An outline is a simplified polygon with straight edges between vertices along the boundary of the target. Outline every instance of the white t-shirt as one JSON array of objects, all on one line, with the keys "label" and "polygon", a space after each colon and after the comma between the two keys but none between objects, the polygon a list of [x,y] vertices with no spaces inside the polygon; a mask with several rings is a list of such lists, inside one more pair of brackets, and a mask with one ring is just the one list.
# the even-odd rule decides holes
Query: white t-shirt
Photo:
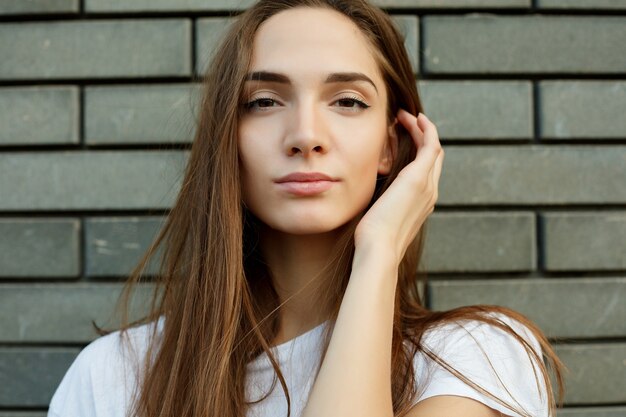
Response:
[{"label": "white t-shirt", "polygon": [[[426,331],[423,340],[424,345],[473,382],[509,404],[520,404],[532,417],[548,417],[547,393],[537,364],[531,361],[521,344],[505,331],[482,322],[466,321],[458,324],[448,324]],[[83,349],[67,372],[51,401],[48,417],[124,417],[138,381],[118,331],[96,340]],[[321,337],[323,329],[330,322],[326,322],[297,337],[273,348],[287,384],[291,400],[292,417],[299,417],[307,401],[320,361]],[[472,398],[508,416],[518,417],[519,415],[463,382],[419,351],[413,360],[418,385],[426,383],[424,391],[418,394],[413,403],[438,395],[453,395]],[[274,372],[267,355],[264,353],[247,365],[246,400],[253,401],[262,398],[272,386]],[[287,403],[281,384],[277,379],[272,393],[263,401],[252,406],[247,417],[278,417],[287,415]],[[143,357],[148,346],[149,324],[128,330],[136,352]],[[541,352],[539,344],[527,328],[505,316],[497,315],[532,345],[537,353]],[[541,394],[537,389],[534,371],[539,379]],[[158,321],[158,329],[162,329],[163,319]]]}]

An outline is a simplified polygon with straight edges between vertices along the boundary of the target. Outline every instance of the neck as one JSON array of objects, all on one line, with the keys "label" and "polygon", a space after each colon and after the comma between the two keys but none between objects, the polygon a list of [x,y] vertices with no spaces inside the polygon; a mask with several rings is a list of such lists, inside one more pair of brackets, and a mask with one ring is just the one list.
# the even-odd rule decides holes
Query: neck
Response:
[{"label": "neck", "polygon": [[279,312],[280,329],[276,339],[273,344],[278,344],[291,339],[311,329],[326,320],[329,315],[328,307],[321,305],[317,297],[322,286],[320,285],[330,279],[330,272],[327,267],[332,258],[334,246],[339,235],[338,231],[312,235],[299,235],[287,234],[279,231],[264,227],[261,236],[261,250],[271,273],[272,281],[282,305]]}]

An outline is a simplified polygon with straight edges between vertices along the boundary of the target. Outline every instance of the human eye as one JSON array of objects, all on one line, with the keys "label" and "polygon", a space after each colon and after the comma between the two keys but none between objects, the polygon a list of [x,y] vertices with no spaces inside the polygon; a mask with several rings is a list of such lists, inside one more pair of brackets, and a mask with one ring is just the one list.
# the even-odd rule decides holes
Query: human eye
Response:
[{"label": "human eye", "polygon": [[341,97],[334,102],[338,103],[340,107],[348,108],[350,111],[358,111],[361,109],[366,109],[372,106],[367,104],[357,96],[344,96],[346,97]]},{"label": "human eye", "polygon": [[269,97],[260,97],[253,100],[247,102],[243,104],[244,108],[248,111],[253,111],[257,110],[260,111],[266,111],[263,109],[267,109],[279,104],[277,101]]}]

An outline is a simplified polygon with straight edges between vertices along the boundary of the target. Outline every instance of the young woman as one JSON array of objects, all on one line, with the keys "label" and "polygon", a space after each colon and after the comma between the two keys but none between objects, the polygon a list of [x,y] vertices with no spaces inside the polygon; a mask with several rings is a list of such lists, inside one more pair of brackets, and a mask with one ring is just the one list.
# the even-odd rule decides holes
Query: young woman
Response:
[{"label": "young woman", "polygon": [[142,278],[144,267],[159,247],[161,272],[149,316],[97,340],[84,349],[68,371],[51,403],[49,417],[125,416],[153,417],[264,416],[345,417],[441,417],[554,416],[554,398],[543,357],[554,367],[560,385],[560,363],[540,330],[522,315],[498,306],[472,306],[439,313],[427,310],[418,296],[416,274],[422,248],[426,219],[433,212],[444,156],[435,126],[422,112],[413,74],[401,37],[386,14],[362,0],[263,0],[239,16],[225,38],[207,74],[200,120],[180,194],[158,239],[130,279],[126,296]]}]

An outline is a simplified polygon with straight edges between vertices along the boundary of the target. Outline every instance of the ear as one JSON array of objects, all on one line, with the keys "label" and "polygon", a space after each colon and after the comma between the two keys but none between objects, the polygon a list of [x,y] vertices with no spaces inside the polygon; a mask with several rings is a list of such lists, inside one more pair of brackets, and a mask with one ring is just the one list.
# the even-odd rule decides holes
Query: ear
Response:
[{"label": "ear", "polygon": [[398,140],[396,128],[398,122],[397,117],[392,124],[388,128],[388,132],[387,139],[384,143],[381,152],[379,160],[378,169],[378,175],[388,175],[390,171],[396,156],[397,152]]}]

